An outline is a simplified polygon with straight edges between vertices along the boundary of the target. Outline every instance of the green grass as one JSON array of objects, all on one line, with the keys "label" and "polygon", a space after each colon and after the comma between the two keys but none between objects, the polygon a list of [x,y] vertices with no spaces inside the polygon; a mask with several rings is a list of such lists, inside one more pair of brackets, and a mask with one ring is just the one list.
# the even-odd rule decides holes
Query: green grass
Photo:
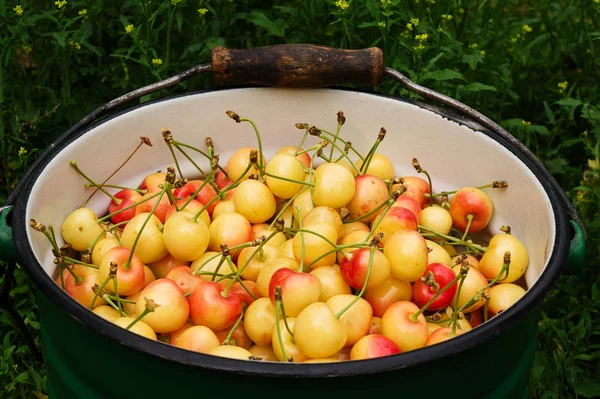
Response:
[{"label": "green grass", "polygon": [[[242,48],[282,43],[312,43],[344,48],[382,47],[386,65],[395,68],[421,84],[463,101],[504,126],[533,151],[556,177],[585,220],[589,235],[586,269],[575,276],[564,276],[546,299],[530,394],[536,398],[588,398],[600,395],[599,283],[600,175],[600,0],[572,0],[490,1],[486,0],[344,1],[299,0],[293,1],[170,0],[164,1],[127,0],[45,2],[0,0],[0,204],[41,150],[92,109],[122,94],[208,61],[214,45]],[[45,366],[34,359],[6,312],[0,313],[0,398],[43,396],[46,392]],[[40,345],[37,309],[26,274],[19,266],[10,298]],[[199,76],[165,92],[145,97],[142,101],[210,86],[209,76]],[[417,98],[387,79],[378,91]]]}]

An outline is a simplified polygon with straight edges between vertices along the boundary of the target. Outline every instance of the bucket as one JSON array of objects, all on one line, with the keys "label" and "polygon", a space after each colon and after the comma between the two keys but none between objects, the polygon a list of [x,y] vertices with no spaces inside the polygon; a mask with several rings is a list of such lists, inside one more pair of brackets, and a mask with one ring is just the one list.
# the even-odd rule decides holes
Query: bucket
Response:
[{"label": "bucket", "polygon": [[[309,397],[324,397],[336,392],[341,395],[416,395],[436,398],[444,389],[457,389],[464,398],[526,398],[530,371],[536,346],[541,303],[562,273],[574,273],[583,263],[585,232],[582,222],[556,181],[535,156],[500,126],[462,103],[413,83],[395,70],[383,67],[380,49],[344,50],[311,45],[278,45],[245,50],[214,48],[211,64],[197,66],[176,76],[121,96],[88,115],[63,135],[38,158],[0,210],[0,246],[3,260],[22,263],[34,282],[40,312],[42,343],[49,374],[48,387],[51,398],[93,398],[156,397],[215,394],[224,398],[297,392]],[[148,137],[154,146],[140,150],[112,179],[133,188],[147,175],[174,162],[160,132],[167,127],[176,139],[200,147],[208,135],[224,161],[239,147],[256,147],[256,137],[250,124],[237,124],[225,114],[228,109],[253,120],[260,131],[264,155],[268,160],[279,148],[296,144],[302,136],[295,123],[335,128],[337,111],[343,110],[346,119],[341,136],[350,141],[359,152],[367,153],[382,126],[388,131],[377,151],[393,161],[396,176],[415,174],[410,162],[415,157],[432,177],[435,192],[501,180],[509,182],[509,189],[488,191],[495,208],[487,229],[491,235],[507,224],[529,251],[529,265],[523,278],[528,289],[524,296],[507,310],[470,331],[439,344],[380,358],[333,363],[301,364],[237,360],[188,351],[160,341],[150,340],[106,321],[72,299],[54,280],[55,265],[48,240],[29,226],[31,218],[58,229],[66,217],[89,197],[91,191],[68,163],[72,160],[100,181],[113,173],[120,162],[128,157],[142,135]],[[116,107],[210,70],[217,88],[145,103],[115,114]],[[444,104],[445,108],[378,93],[335,87],[347,83],[375,86],[388,77],[423,97]],[[99,216],[105,214],[108,200],[98,192],[87,205]],[[193,174],[196,170],[192,164],[179,157],[182,173]],[[319,137],[308,136],[305,149],[319,142]]]}]

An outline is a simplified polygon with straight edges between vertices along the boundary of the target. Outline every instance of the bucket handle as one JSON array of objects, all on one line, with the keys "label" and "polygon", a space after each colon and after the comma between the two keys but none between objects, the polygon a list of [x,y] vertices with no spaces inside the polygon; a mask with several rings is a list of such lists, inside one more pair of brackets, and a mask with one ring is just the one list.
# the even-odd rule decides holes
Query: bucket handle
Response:
[{"label": "bucket handle", "polygon": [[[349,50],[309,44],[282,44],[248,49],[229,49],[219,46],[214,47],[211,54],[211,63],[197,65],[177,75],[127,93],[107,103],[88,114],[63,134],[47,151],[104,115],[120,106],[147,95],[175,85],[201,73],[211,71],[213,83],[218,86],[241,84],[253,84],[282,87],[313,88],[352,83],[377,86],[385,76],[397,81],[407,89],[428,99],[440,102],[470,117],[483,126],[495,132],[529,155],[529,150],[511,134],[483,114],[452,98],[412,82],[408,77],[389,67],[383,67],[383,54],[381,49],[374,47],[355,50]],[[572,252],[580,255],[569,257],[571,266],[567,271],[581,268],[583,264],[583,255],[587,233],[583,222],[572,204],[556,180],[549,173],[549,181],[562,200],[573,225]],[[31,166],[7,198],[6,205],[13,205],[23,185],[35,167]],[[0,225],[4,222],[5,218],[1,218]]]}]

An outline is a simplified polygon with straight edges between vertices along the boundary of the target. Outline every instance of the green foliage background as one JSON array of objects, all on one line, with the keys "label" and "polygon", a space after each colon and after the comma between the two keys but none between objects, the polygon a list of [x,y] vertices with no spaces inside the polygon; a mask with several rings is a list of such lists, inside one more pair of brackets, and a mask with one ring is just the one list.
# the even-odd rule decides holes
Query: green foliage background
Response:
[{"label": "green foliage background", "polygon": [[[248,0],[184,0],[0,1],[0,204],[41,150],[91,110],[124,93],[175,74],[197,64],[208,62],[214,45],[243,48],[282,43],[312,43],[344,48],[380,47],[384,50],[385,64],[402,72],[414,81],[463,101],[506,127],[544,162],[579,209],[589,231],[588,257],[585,269],[577,276],[564,276],[545,302],[539,345],[532,377],[531,396],[537,398],[588,398],[600,395],[598,371],[600,357],[598,271],[600,220],[599,216],[600,98],[600,0],[416,0],[348,1],[298,0],[282,1]],[[10,398],[46,395],[46,373],[43,365],[35,361],[5,312],[0,312],[0,396]],[[37,310],[26,273],[19,266],[10,298],[38,339]],[[143,98],[144,102],[162,96],[210,87],[208,76],[200,76],[165,92]],[[416,98],[389,80],[376,90]]]}]

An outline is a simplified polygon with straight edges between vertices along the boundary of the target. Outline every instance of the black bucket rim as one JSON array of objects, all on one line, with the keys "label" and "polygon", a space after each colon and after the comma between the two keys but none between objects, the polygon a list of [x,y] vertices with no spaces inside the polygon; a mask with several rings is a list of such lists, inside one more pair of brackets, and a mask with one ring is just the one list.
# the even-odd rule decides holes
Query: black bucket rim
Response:
[{"label": "black bucket rim", "polygon": [[505,138],[501,133],[485,128],[471,118],[446,109],[406,98],[372,91],[343,87],[318,88],[321,90],[336,90],[342,92],[355,92],[407,103],[441,116],[451,122],[466,126],[474,132],[484,134],[508,150],[530,170],[543,188],[550,201],[556,225],[555,241],[547,264],[535,283],[520,300],[500,315],[475,328],[448,341],[411,351],[373,359],[343,361],[332,363],[313,363],[308,366],[296,363],[269,362],[231,359],[190,351],[156,340],[151,340],[117,326],[102,318],[74,300],[51,279],[33,254],[27,235],[29,223],[26,219],[27,205],[31,191],[40,174],[54,157],[70,144],[102,124],[143,107],[184,97],[218,92],[252,88],[265,88],[264,86],[242,85],[198,90],[142,103],[95,122],[66,137],[60,137],[42,153],[31,167],[31,172],[15,202],[12,219],[13,238],[25,269],[32,278],[40,291],[72,317],[92,330],[119,344],[151,356],[186,366],[232,373],[270,377],[297,378],[330,378],[382,373],[418,365],[453,355],[480,345],[513,326],[540,304],[559,278],[566,262],[572,231],[563,198],[556,191],[556,187],[551,182],[554,178],[538,159],[525,147]]}]

